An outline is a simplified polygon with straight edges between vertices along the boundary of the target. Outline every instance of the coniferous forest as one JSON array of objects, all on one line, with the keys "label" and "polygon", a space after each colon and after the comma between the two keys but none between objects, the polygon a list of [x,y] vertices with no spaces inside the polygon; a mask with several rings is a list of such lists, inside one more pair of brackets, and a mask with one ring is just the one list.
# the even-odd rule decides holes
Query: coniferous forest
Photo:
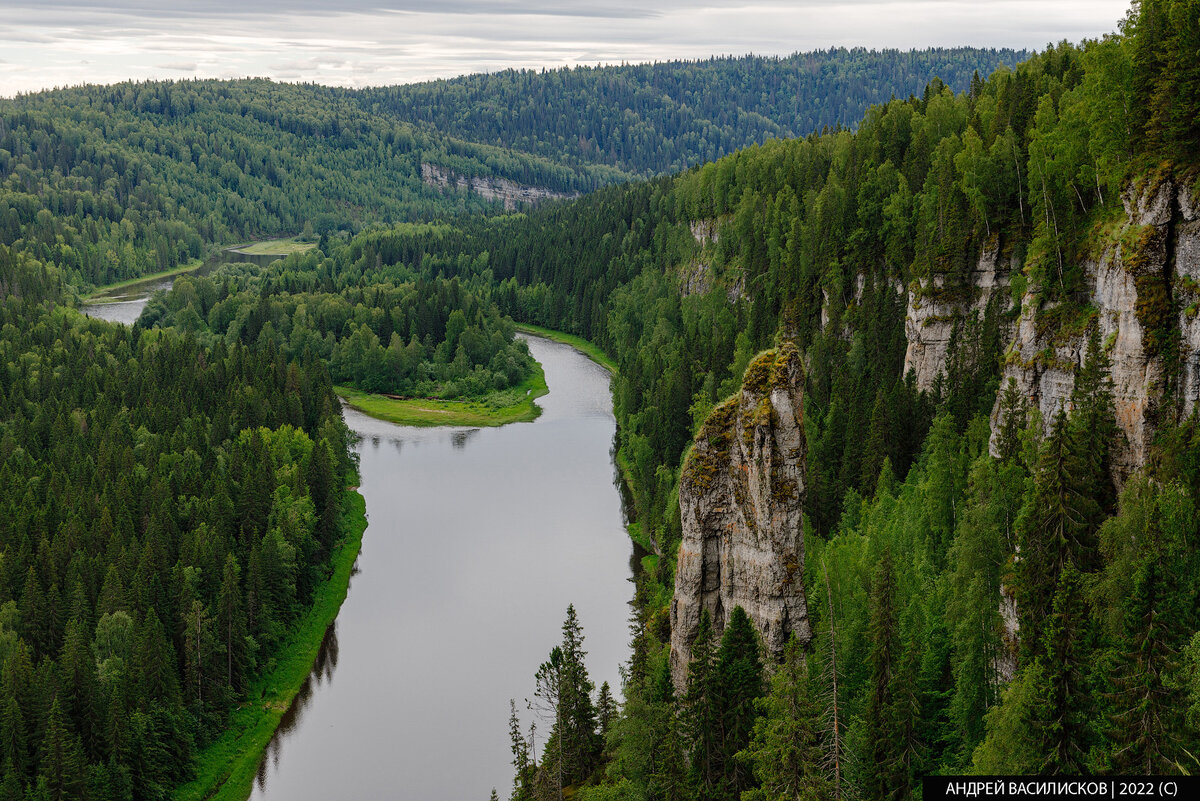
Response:
[{"label": "coniferous forest", "polygon": [[[512,703],[513,801],[919,799],[922,775],[1174,775],[1200,772],[1200,343],[1194,328],[1200,296],[1200,2],[1141,0],[1111,36],[1039,51],[858,51],[478,76],[358,91],[247,80],[85,86],[0,100],[0,801],[166,799],[197,774],[197,754],[220,737],[256,682],[280,661],[355,527],[356,462],[334,385],[403,397],[470,398],[515,389],[536,369],[518,322],[579,335],[611,357],[617,464],[631,499],[631,533],[650,550],[635,581],[629,655],[619,688],[588,678],[584,628],[573,606],[535,676],[528,708]],[[779,556],[786,594],[806,609],[778,645],[753,609],[712,603],[687,582],[703,506],[726,484],[734,501],[797,510],[796,547]],[[154,295],[133,327],[89,319],[77,309],[81,292],[201,259],[219,245],[305,230],[318,246],[269,265],[227,264]],[[425,165],[555,191],[563,198],[520,208],[422,180]],[[790,449],[778,450],[782,396],[802,398]],[[749,502],[736,474],[764,466],[770,483]],[[685,607],[703,606],[685,637]]]}]

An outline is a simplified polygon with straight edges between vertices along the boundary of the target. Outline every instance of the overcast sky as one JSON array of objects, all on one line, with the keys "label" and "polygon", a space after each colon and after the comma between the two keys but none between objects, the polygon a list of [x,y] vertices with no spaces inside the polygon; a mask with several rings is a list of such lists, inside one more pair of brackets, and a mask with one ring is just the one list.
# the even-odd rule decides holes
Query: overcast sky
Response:
[{"label": "overcast sky", "polygon": [[163,0],[3,0],[0,19],[0,96],[57,86],[155,78],[267,76],[282,81],[308,81],[344,86],[394,84],[513,67],[534,68],[708,57],[717,54],[786,54],[834,46],[915,47],[968,45],[1041,49],[1049,42],[1097,37],[1114,30],[1129,6],[1128,0],[768,0],[452,0],[195,0],[185,3]]}]

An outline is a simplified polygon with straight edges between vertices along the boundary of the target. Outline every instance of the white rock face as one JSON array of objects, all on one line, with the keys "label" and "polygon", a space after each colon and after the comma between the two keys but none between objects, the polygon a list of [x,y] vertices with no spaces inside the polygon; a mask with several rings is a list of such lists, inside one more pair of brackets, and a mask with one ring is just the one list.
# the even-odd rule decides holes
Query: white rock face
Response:
[{"label": "white rock face", "polygon": [[680,483],[682,534],[671,613],[671,668],[676,685],[683,689],[702,610],[708,610],[718,637],[736,606],[741,606],[756,625],[769,652],[779,655],[792,632],[805,644],[811,637],[804,587],[803,470],[806,449],[802,419],[802,369],[796,348],[790,344],[758,356],[747,370],[741,394],[713,410],[685,462]]},{"label": "white rock face", "polygon": [[732,304],[740,300],[748,299],[745,293],[745,279],[743,271],[735,266],[726,266],[723,277],[718,278],[715,274],[710,260],[704,250],[719,241],[719,231],[720,219],[704,219],[689,221],[689,227],[693,237],[701,249],[701,253],[679,268],[679,281],[681,293],[684,297],[706,294],[711,291],[715,281],[722,281],[725,287],[727,300]]},{"label": "white rock face", "polygon": [[423,162],[421,169],[423,182],[427,185],[443,191],[458,189],[470,191],[490,201],[501,201],[506,209],[513,210],[523,205],[534,205],[547,199],[567,199],[579,197],[579,192],[566,193],[535,186],[522,185],[505,178],[489,177],[470,177],[460,175],[442,166]]},{"label": "white rock face", "polygon": [[1175,246],[1175,280],[1173,288],[1178,309],[1181,338],[1181,362],[1180,393],[1183,416],[1189,416],[1200,402],[1200,230],[1200,204],[1193,195],[1194,187],[1180,187],[1177,196],[1181,219],[1176,229]]},{"label": "white rock face", "polygon": [[[1111,246],[1096,260],[1084,264],[1090,287],[1090,302],[1098,312],[1099,335],[1110,359],[1117,419],[1124,436],[1113,452],[1114,479],[1118,486],[1146,461],[1169,379],[1161,357],[1147,352],[1146,332],[1138,317],[1138,276],[1169,276],[1181,336],[1177,411],[1188,416],[1200,398],[1200,324],[1195,313],[1196,291],[1190,288],[1200,285],[1200,225],[1190,189],[1178,189],[1169,181],[1139,193],[1128,192],[1122,197],[1127,217],[1125,241],[1136,243],[1130,248],[1119,244]],[[1038,333],[1032,292],[1024,298],[1022,313],[1003,368],[1001,387],[1014,379],[1021,394],[1040,409],[1047,432],[1057,411],[1069,404],[1076,371],[1085,357],[1086,345],[1083,333],[1068,338],[1054,332]],[[992,447],[995,454],[1000,413],[998,397],[992,413],[993,432]]]},{"label": "white rock face", "polygon": [[926,391],[931,390],[938,374],[944,372],[951,335],[956,321],[983,312],[995,293],[1007,291],[1010,268],[1001,259],[998,241],[993,240],[983,251],[968,277],[968,285],[962,293],[945,293],[944,276],[934,275],[930,280],[916,281],[909,290],[905,326],[907,343],[904,371],[914,370],[917,388]]}]

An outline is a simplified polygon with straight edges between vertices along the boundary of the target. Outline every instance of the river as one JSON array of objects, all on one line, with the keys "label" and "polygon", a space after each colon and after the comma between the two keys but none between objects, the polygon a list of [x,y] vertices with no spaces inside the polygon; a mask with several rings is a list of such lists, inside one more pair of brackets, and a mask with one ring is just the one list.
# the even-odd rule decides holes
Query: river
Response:
[{"label": "river", "polygon": [[220,251],[211,256],[200,265],[184,273],[163,277],[140,280],[122,287],[100,292],[83,304],[83,311],[92,317],[132,325],[140,315],[150,295],[159,290],[168,290],[179,275],[204,275],[224,263],[246,262],[264,266],[283,257],[278,255],[248,254],[229,248]]},{"label": "river", "polygon": [[[513,776],[507,729],[508,699],[515,697],[527,722],[523,699],[533,695],[533,674],[559,639],[567,605],[574,603],[585,632],[590,676],[618,688],[618,665],[627,655],[631,556],[611,454],[614,430],[608,373],[568,346],[530,337],[530,348],[545,370],[551,393],[538,401],[545,410],[536,422],[491,429],[419,429],[398,427],[346,409],[347,422],[362,438],[358,446],[369,524],[351,590],[328,637],[337,659],[319,660],[306,692],[268,749],[252,798],[294,801],[325,799],[411,799],[415,801],[486,801],[492,787],[506,797]],[[543,738],[550,725],[538,722]]]},{"label": "river", "polygon": [[[583,627],[591,678],[619,688],[618,665],[628,656],[629,578],[640,557],[624,531],[624,513],[612,456],[615,428],[607,372],[571,347],[529,336],[530,350],[544,368],[550,393],[538,401],[544,411],[536,421],[489,429],[402,428],[345,408],[346,422],[359,436],[360,473],[369,522],[346,602],[329,632],[313,672],[265,754],[251,798],[260,801],[407,799],[414,801],[485,801],[493,787],[506,798],[513,778],[507,726],[510,698],[515,698],[526,727],[533,718],[523,700],[532,697],[534,672],[560,638],[567,605],[573,602]],[[550,731],[549,721],[538,721],[538,748]]]}]

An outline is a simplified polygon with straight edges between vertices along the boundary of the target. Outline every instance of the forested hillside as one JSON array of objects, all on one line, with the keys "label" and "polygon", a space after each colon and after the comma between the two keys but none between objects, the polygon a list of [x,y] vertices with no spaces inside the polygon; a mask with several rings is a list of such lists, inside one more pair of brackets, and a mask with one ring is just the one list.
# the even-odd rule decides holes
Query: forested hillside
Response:
[{"label": "forested hillside", "polygon": [[496,175],[553,189],[584,190],[620,177],[612,170],[566,167],[545,159],[465,142],[361,111],[354,99],[342,90],[249,80],[146,83],[66,89],[0,101],[0,241],[56,266],[77,286],[99,285],[171,268],[202,256],[213,246],[282,233],[356,231],[365,225],[484,211],[492,206],[477,195],[447,195],[422,183],[421,164],[434,162],[468,174]]},{"label": "forested hillside", "polygon": [[[586,335],[615,357],[620,458],[630,480],[640,531],[653,537],[658,557],[639,582],[637,630],[624,704],[601,752],[545,748],[540,755],[514,722],[512,733],[519,799],[557,793],[559,775],[587,798],[907,798],[922,773],[1193,772],[1200,751],[1200,449],[1192,370],[1199,351],[1195,332],[1200,5],[1189,0],[1138,3],[1121,33],[1077,46],[1060,44],[961,93],[934,82],[920,96],[873,107],[854,131],[765,143],[672,178],[606,189],[528,215],[469,222],[437,240],[417,243],[397,233],[393,251],[482,287],[515,318]],[[738,577],[722,575],[720,588],[679,583],[715,573],[693,569],[707,555],[711,524],[696,509],[729,509],[710,493],[731,485],[731,504],[741,517],[715,548],[777,536],[763,503],[799,508],[803,536],[774,555],[772,593],[793,597],[805,607],[801,618],[755,619],[735,607]],[[760,462],[779,441],[786,348],[800,356],[800,445],[770,458],[800,460],[802,493]],[[561,707],[550,737],[583,737],[589,706]],[[791,649],[763,651],[760,636],[769,622],[796,637]],[[736,449],[768,483],[744,486]],[[763,664],[783,662],[768,683]]]},{"label": "forested hillside", "polygon": [[[1142,1],[1118,36],[1054,48],[974,81],[1006,53],[833,54],[469,78],[408,89],[355,92],[254,81],[140,84],[63,90],[0,102],[0,798],[160,799],[191,774],[193,750],[217,736],[253,678],[271,665],[329,567],[352,463],[332,381],[397,392],[462,393],[510,385],[528,362],[505,316],[583,335],[612,355],[620,464],[632,491],[637,528],[653,549],[637,582],[633,647],[619,709],[605,687],[594,700],[573,609],[536,683],[554,721],[547,738],[529,738],[513,709],[514,799],[657,799],[910,798],[921,773],[1168,773],[1200,771],[1200,429],[1196,409],[1200,116],[1200,2]],[[321,251],[179,282],[131,329],[88,320],[69,308],[72,291],[198,259],[215,243],[312,227]],[[480,199],[423,185],[425,164],[593,194],[504,217]],[[790,618],[750,605],[741,572],[700,583],[716,522],[726,522],[732,557],[761,565],[757,579]],[[607,186],[745,147],[671,177]],[[916,88],[912,77],[941,58],[954,73]],[[886,76],[869,94],[843,90],[866,74]]]},{"label": "forested hillside", "polygon": [[[450,176],[501,179],[520,186],[567,193],[584,191],[640,174],[672,170],[755,142],[855,120],[869,102],[919,90],[929,72],[939,70],[964,88],[975,70],[985,75],[999,63],[1013,63],[1020,54],[963,49],[901,53],[831,52],[782,60],[754,59],[541,74],[525,73],[425,87],[354,91],[310,85],[277,84],[266,80],[158,82],[76,87],[0,100],[0,242],[55,266],[79,290],[172,268],[202,257],[214,246],[282,234],[356,232],[366,225],[481,213],[500,206],[472,192],[448,191],[427,183],[422,165],[434,165]],[[507,121],[498,132],[489,126],[498,109]]]},{"label": "forested hillside", "polygon": [[0,271],[6,292],[0,304],[0,798],[160,799],[193,772],[192,753],[223,730],[230,707],[242,699],[251,681],[274,664],[276,654],[329,571],[331,554],[342,533],[343,489],[354,476],[347,435],[326,369],[316,359],[287,360],[275,348],[199,344],[191,334],[130,328],[87,319],[62,304],[61,288],[43,268],[0,246]]},{"label": "forested hillside", "polygon": [[1029,55],[1023,51],[964,48],[903,51],[838,48],[775,58],[749,56],[547,71],[502,71],[433,82],[365,90],[359,98],[365,107],[477,141],[577,164],[606,164],[640,176],[677,171],[767,139],[803,136],[828,128],[857,126],[867,106],[920,93],[934,75],[957,91],[967,91],[975,75],[986,76],[1003,65],[1011,68]]}]

